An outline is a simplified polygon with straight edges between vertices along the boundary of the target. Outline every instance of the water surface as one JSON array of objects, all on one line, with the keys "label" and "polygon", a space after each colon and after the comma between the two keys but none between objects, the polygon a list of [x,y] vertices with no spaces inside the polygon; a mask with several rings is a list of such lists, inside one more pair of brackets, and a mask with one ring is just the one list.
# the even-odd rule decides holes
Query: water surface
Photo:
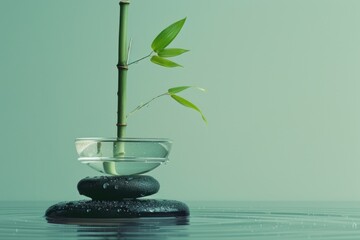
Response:
[{"label": "water surface", "polygon": [[27,239],[73,239],[86,240],[139,239],[275,239],[316,239],[360,239],[360,203],[350,202],[188,202],[192,215],[188,218],[148,218],[124,220],[115,222],[88,223],[80,223],[69,225],[48,223],[43,216],[46,208],[56,202],[0,202],[0,239],[8,240]]}]

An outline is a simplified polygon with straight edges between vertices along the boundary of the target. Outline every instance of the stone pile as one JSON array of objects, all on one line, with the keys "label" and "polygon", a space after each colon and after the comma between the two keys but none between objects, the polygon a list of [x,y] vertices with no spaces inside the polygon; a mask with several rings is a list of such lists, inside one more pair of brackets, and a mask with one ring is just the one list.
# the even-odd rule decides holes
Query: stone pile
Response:
[{"label": "stone pile", "polygon": [[152,195],[158,192],[160,185],[158,181],[151,176],[141,175],[133,175],[129,176],[106,176],[87,178],[80,180],[77,186],[79,193],[92,199],[93,200],[87,200],[64,202],[56,204],[48,208],[45,215],[48,219],[79,218],[128,218],[151,217],[180,217],[189,215],[189,209],[186,204],[178,201],[170,200],[144,199],[139,199],[141,198]]}]

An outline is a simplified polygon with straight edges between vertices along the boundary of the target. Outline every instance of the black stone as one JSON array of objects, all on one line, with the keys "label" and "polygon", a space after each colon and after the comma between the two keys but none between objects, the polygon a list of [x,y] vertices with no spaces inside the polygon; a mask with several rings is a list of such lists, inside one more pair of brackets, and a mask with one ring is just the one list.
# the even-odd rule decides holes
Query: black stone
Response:
[{"label": "black stone", "polygon": [[151,176],[141,175],[134,175],[130,176],[105,176],[89,178],[85,178],[80,181],[77,186],[79,193],[95,200],[114,200],[133,199],[151,195],[157,193],[160,187],[159,182]]},{"label": "black stone", "polygon": [[179,201],[167,200],[141,199],[143,200],[136,199],[134,200],[110,201],[101,201],[87,200],[58,203],[48,208],[44,216],[50,221],[56,222],[56,220],[62,220],[70,218],[73,219],[108,218],[129,218],[152,217],[176,217],[189,216],[189,209],[187,205]]}]

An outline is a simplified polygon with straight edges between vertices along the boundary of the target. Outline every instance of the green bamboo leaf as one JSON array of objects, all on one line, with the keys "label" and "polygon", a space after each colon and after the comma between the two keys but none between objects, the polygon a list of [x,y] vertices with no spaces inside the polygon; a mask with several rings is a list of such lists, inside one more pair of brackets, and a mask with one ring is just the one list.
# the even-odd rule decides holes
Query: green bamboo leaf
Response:
[{"label": "green bamboo leaf", "polygon": [[179,86],[181,87],[176,87],[168,89],[168,93],[171,95],[178,93],[185,90],[189,88],[191,88],[191,86]]},{"label": "green bamboo leaf", "polygon": [[195,105],[189,101],[177,95],[173,94],[169,95],[176,101],[182,105],[186,107],[190,108],[200,113],[202,118],[206,124],[207,122],[207,121],[201,110]]},{"label": "green bamboo leaf", "polygon": [[158,56],[163,57],[174,57],[180,55],[189,51],[189,50],[177,48],[169,48],[165,49],[158,51]]},{"label": "green bamboo leaf", "polygon": [[179,86],[181,87],[176,87],[168,89],[168,92],[171,96],[171,94],[175,94],[183,91],[190,88],[196,88],[201,91],[205,91],[205,89],[199,87],[189,86]]},{"label": "green bamboo leaf", "polygon": [[182,67],[182,66],[174,62],[169,60],[155,55],[156,56],[152,56],[151,61],[152,62],[159,65],[166,67],[172,68],[173,67]]},{"label": "green bamboo leaf", "polygon": [[186,18],[184,18],[172,24],[163,30],[153,41],[151,47],[155,52],[159,52],[161,50],[165,49],[175,38],[178,34],[182,28],[186,20]]}]

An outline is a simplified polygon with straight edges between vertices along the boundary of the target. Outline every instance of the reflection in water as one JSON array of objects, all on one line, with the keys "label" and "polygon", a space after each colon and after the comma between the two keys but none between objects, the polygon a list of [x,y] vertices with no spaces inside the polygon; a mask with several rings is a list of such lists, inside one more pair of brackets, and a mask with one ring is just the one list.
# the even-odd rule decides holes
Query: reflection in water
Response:
[{"label": "reflection in water", "polygon": [[271,240],[302,240],[306,239],[319,240],[360,240],[360,202],[320,202],[316,203],[312,202],[200,202],[190,204],[191,214],[190,218],[149,218],[113,220],[95,219],[88,220],[80,219],[64,219],[57,221],[43,218],[44,212],[51,203],[41,202],[0,202],[0,239],[9,240],[116,240],[124,239],[137,240],[149,239],[155,240],[186,240],[238,240],[242,239]]},{"label": "reflection in water", "polygon": [[68,224],[73,225],[77,232],[77,238],[82,239],[106,240],[113,239],[168,239],[168,234],[174,235],[185,238],[187,237],[186,227],[181,227],[189,224],[189,217],[173,217],[171,218],[141,218],[119,219],[47,219],[48,223],[61,224]]}]

